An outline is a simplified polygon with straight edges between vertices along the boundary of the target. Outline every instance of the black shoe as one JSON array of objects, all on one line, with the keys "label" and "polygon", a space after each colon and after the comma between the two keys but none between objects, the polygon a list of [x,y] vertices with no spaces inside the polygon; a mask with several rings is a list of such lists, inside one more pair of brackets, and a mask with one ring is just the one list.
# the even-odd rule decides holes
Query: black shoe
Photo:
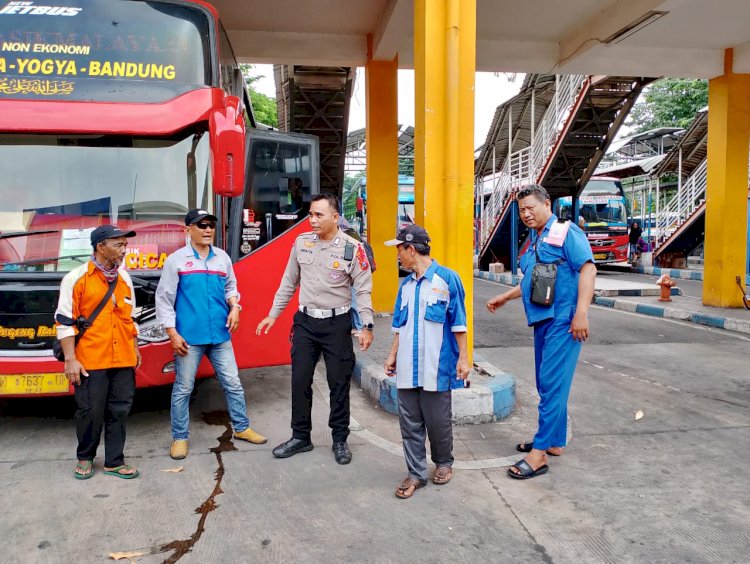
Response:
[{"label": "black shoe", "polygon": [[275,447],[272,452],[273,456],[277,458],[288,458],[298,453],[310,451],[315,447],[309,439],[306,440],[293,438]]},{"label": "black shoe", "polygon": [[334,442],[332,446],[336,462],[342,465],[349,464],[352,459],[352,453],[347,443],[348,442]]}]

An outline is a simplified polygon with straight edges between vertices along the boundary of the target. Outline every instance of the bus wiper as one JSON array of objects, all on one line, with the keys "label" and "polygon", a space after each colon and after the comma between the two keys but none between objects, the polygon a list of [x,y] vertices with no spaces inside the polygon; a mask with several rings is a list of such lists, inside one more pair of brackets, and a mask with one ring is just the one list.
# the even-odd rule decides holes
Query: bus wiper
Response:
[{"label": "bus wiper", "polygon": [[1,239],[30,236],[34,235],[54,233],[59,233],[59,230],[40,230],[42,231],[22,232],[13,232],[0,234],[0,239]]},{"label": "bus wiper", "polygon": [[158,288],[158,284],[132,275],[130,273],[130,277],[133,283],[140,285],[138,286],[147,293],[155,296],[156,289]]},{"label": "bus wiper", "polygon": [[72,259],[83,264],[87,261],[80,260],[80,257],[84,257],[88,258],[92,256],[90,252],[88,253],[54,257],[48,257],[37,259],[32,259],[25,261],[10,262],[3,264],[4,267],[16,265],[20,266],[25,265],[41,264],[61,260],[68,259]]}]

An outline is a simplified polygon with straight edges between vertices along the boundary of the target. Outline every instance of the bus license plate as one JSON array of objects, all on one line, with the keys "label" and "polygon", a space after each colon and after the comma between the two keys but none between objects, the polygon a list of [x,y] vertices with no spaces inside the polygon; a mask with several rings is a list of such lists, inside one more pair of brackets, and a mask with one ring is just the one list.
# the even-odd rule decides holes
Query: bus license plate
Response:
[{"label": "bus license plate", "polygon": [[595,260],[606,260],[608,255],[606,254],[608,253],[598,253],[593,255]]},{"label": "bus license plate", "polygon": [[42,374],[24,374],[0,375],[0,396],[7,395],[41,394],[60,393],[64,393],[69,391],[69,381],[63,373],[44,373]]}]

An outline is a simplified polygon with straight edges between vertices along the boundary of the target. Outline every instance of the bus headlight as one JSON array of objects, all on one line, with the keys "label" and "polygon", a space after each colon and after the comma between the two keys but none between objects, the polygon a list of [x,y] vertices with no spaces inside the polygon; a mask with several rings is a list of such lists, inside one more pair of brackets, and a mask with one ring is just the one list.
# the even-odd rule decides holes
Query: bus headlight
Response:
[{"label": "bus headlight", "polygon": [[628,246],[628,244],[626,244],[621,246],[620,246],[615,249],[619,252],[624,252],[627,250]]},{"label": "bus headlight", "polygon": [[150,343],[156,343],[168,341],[169,338],[166,332],[155,318],[144,323],[139,326],[138,344],[140,345]]}]

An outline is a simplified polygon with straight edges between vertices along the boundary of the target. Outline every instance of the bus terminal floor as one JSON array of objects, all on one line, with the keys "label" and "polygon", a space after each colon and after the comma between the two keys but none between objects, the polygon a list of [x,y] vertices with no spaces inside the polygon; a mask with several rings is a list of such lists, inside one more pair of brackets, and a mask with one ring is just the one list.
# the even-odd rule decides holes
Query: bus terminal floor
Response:
[{"label": "bus terminal floor", "polygon": [[[4,510],[0,516],[6,562],[105,562],[109,553],[135,551],[137,562],[500,562],[619,562],[652,561],[739,562],[747,559],[750,495],[746,487],[750,454],[743,447],[750,424],[750,386],[746,358],[747,338],[722,331],[597,307],[591,309],[592,340],[583,347],[570,402],[571,442],[563,457],[550,459],[550,473],[524,482],[509,479],[504,466],[456,471],[448,486],[428,485],[406,501],[394,497],[395,486],[405,475],[397,418],[386,413],[356,387],[352,387],[352,464],[341,467],[334,462],[328,428],[325,378],[315,375],[313,450],[282,461],[272,458],[271,449],[290,436],[289,366],[247,370],[242,372],[253,428],[269,437],[268,444],[257,446],[229,440],[223,395],[214,378],[200,384],[192,407],[190,453],[183,462],[169,459],[169,388],[139,391],[129,423],[126,456],[143,474],[134,481],[102,475],[100,455],[92,480],[73,480],[75,438],[71,400],[0,401],[0,482]],[[497,284],[475,281],[475,345],[484,357],[517,377],[517,407],[507,421],[454,428],[454,455],[460,461],[520,458],[513,445],[533,437],[536,417],[531,334],[515,301],[493,317],[479,306],[498,289]],[[378,319],[372,362],[390,340],[387,317]]]}]

